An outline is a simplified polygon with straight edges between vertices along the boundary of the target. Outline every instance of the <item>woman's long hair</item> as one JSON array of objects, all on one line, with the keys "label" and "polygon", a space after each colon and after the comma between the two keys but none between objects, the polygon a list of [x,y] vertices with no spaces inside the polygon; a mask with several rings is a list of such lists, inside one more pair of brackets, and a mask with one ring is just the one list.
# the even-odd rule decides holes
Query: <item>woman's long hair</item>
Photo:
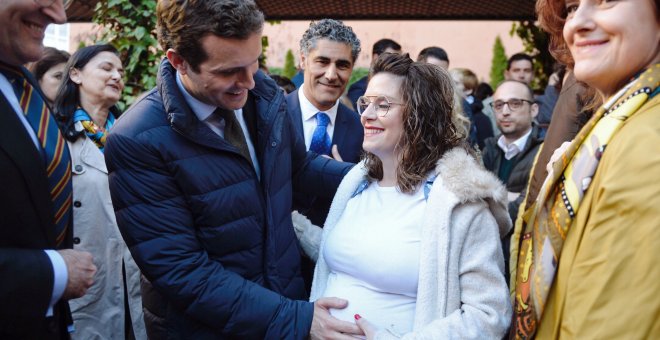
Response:
[{"label": "woman's long hair", "polygon": [[[404,55],[385,53],[377,59],[372,69],[370,77],[380,73],[387,73],[404,78],[401,89],[403,105],[403,134],[396,147],[401,152],[396,172],[397,180],[397,186],[401,192],[408,193],[414,192],[436,166],[437,161],[449,150],[460,145],[465,146],[465,132],[459,125],[459,120],[456,116],[453,81],[446,70],[431,64],[413,61],[408,54]],[[368,170],[368,176],[374,180],[381,180],[383,176],[382,162],[373,153],[365,152],[365,164]]]},{"label": "woman's long hair", "polygon": [[[95,56],[103,52],[110,52],[118,56],[118,51],[112,45],[105,44],[82,47],[72,55],[65,67],[65,74],[59,87],[53,107],[54,115],[66,139],[73,142],[78,138],[84,135],[84,131],[76,131],[74,126],[73,115],[80,106],[80,100],[79,85],[73,82],[70,77],[70,73],[72,69],[82,70]],[[109,111],[117,118],[121,113],[114,104]]]}]

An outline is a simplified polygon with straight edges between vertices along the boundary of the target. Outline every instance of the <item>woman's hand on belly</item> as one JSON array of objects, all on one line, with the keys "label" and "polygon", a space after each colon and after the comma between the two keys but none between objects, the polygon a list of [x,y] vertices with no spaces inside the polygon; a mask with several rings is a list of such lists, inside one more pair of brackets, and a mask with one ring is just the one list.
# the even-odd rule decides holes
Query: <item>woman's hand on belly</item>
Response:
[{"label": "woman's hand on belly", "polygon": [[375,339],[375,336],[378,330],[375,325],[374,325],[364,318],[362,318],[359,314],[355,314],[355,318],[357,326],[363,331],[365,335],[367,340],[370,340]]}]

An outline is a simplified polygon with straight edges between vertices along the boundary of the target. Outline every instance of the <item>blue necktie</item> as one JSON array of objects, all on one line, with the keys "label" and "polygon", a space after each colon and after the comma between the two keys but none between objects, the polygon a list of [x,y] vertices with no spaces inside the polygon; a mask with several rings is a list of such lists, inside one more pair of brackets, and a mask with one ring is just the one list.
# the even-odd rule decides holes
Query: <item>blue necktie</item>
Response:
[{"label": "blue necktie", "polygon": [[331,154],[331,138],[327,132],[327,128],[330,121],[329,117],[326,113],[322,112],[318,112],[316,115],[317,122],[317,126],[314,131],[311,142],[309,150],[318,153],[318,154],[329,155]]},{"label": "blue necktie", "polygon": [[43,157],[44,165],[48,178],[49,191],[53,206],[53,220],[55,227],[56,246],[61,246],[64,241],[72,215],[71,207],[72,203],[71,163],[67,145],[51,113],[43,99],[27,80],[21,70],[7,65],[0,64],[0,70],[11,83],[24,114],[38,138],[40,150]]}]

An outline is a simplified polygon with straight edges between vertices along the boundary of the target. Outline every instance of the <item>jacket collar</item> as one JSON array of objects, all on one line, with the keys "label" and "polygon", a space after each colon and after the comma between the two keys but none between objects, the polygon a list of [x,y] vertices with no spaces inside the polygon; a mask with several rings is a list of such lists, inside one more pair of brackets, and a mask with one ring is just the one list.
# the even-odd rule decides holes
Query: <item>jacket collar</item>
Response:
[{"label": "jacket collar", "polygon": [[[157,89],[161,96],[167,117],[173,129],[196,143],[215,148],[225,149],[229,146],[223,139],[216,134],[202,122],[198,118],[188,105],[176,82],[176,70],[165,57],[160,65],[157,80]],[[260,71],[254,75],[255,87],[250,92],[256,102],[256,110],[257,128],[260,135],[277,117],[278,108],[284,98],[276,84]]]},{"label": "jacket collar", "polygon": [[512,225],[507,209],[508,204],[507,191],[505,187],[494,174],[487,170],[471,155],[463,148],[457,147],[446,152],[438,162],[435,171],[438,176],[447,190],[453,193],[461,203],[481,201],[486,201],[498,225],[500,233],[500,237],[507,235]]},{"label": "jacket collar", "polygon": [[199,120],[187,104],[183,95],[178,88],[176,81],[176,70],[165,57],[160,65],[157,77],[157,89],[161,96],[167,117],[173,129],[196,143],[216,148],[218,145],[222,145],[225,142],[209,128]]},{"label": "jacket collar", "polygon": [[522,157],[522,155],[526,154],[536,146],[542,143],[543,139],[540,135],[541,132],[539,126],[535,123],[533,123],[531,133],[525,144],[523,149],[521,151],[516,157]]}]

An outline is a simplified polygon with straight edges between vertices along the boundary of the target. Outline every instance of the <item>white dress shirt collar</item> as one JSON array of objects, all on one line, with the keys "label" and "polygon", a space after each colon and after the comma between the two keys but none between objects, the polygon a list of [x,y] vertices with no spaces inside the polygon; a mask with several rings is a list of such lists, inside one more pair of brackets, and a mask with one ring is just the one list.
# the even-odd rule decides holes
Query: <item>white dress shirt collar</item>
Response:
[{"label": "white dress shirt collar", "polygon": [[307,98],[304,93],[303,87],[304,82],[299,89],[298,94],[303,122],[315,118],[315,115],[319,112],[325,112],[329,116],[330,120],[330,125],[334,125],[337,115],[339,101],[336,102],[335,105],[328,110],[321,110],[315,107]]},{"label": "white dress shirt collar", "polygon": [[499,138],[497,144],[504,153],[505,159],[509,160],[513,158],[521,152],[524,148],[528,140],[531,135],[532,129],[531,129],[524,135],[518,139],[511,143],[507,144],[504,136],[502,134]]},{"label": "white dress shirt collar", "polygon": [[184,99],[193,112],[198,118],[200,121],[205,122],[209,117],[216,109],[217,107],[213,105],[207,104],[199,100],[191,95],[185,88],[182,83],[180,74],[176,71],[176,82],[179,89],[183,95]]}]

